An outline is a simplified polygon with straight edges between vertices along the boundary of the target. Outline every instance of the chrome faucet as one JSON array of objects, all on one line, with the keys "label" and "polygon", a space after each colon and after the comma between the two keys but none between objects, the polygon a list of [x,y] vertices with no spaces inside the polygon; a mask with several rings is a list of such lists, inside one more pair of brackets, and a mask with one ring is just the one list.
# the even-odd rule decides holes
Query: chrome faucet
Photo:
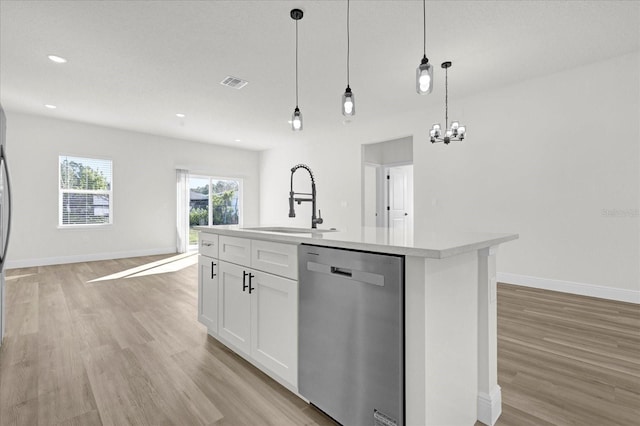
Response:
[{"label": "chrome faucet", "polygon": [[[316,218],[316,191],[314,175],[309,167],[304,164],[298,164],[291,169],[291,181],[289,203],[290,210],[289,211],[289,217],[295,217],[294,202],[297,202],[299,206],[303,202],[312,202],[312,214],[311,227],[315,229],[317,225],[323,223],[320,210],[318,210],[318,215]],[[312,193],[295,193],[293,190],[293,177],[295,172],[301,168],[302,168],[308,171],[311,179],[311,185]],[[311,198],[296,198],[296,195],[304,195],[311,196]]]}]

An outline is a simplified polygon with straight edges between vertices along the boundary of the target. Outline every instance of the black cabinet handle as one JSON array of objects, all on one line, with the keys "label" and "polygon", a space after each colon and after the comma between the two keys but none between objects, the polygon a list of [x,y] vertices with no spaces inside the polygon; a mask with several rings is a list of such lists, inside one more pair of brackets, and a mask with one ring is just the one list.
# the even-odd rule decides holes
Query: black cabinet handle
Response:
[{"label": "black cabinet handle", "polygon": [[218,265],[212,261],[211,264],[211,277],[212,279],[217,275],[214,272],[214,267]]},{"label": "black cabinet handle", "polygon": [[250,274],[245,271],[243,271],[243,292],[247,290],[248,287],[250,289],[250,285],[248,286],[247,286],[246,282],[246,278],[249,274],[250,277]]},{"label": "black cabinet handle", "polygon": [[255,288],[251,286],[252,277],[253,278],[256,276],[250,273],[249,276],[249,293],[250,295],[252,291],[256,289]]}]

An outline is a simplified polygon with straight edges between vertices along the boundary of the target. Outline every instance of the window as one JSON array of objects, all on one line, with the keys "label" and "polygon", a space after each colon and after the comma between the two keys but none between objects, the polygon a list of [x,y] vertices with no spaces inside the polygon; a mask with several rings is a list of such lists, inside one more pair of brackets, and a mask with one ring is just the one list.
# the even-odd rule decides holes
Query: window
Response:
[{"label": "window", "polygon": [[112,196],[112,161],[108,160],[76,157],[61,155],[59,159],[59,226],[86,226],[111,224],[113,215]]},{"label": "window", "polygon": [[201,176],[189,176],[189,210],[190,245],[197,244],[197,231],[193,230],[193,226],[222,225],[237,224],[241,223],[242,180],[232,178],[220,178]]}]

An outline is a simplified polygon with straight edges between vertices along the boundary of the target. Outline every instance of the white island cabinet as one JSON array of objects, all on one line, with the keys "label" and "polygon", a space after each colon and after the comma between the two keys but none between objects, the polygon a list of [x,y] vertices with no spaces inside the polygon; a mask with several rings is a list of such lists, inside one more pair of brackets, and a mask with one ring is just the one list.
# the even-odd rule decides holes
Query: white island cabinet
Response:
[{"label": "white island cabinet", "polygon": [[[199,278],[201,289],[199,305],[203,311],[198,320],[207,326],[210,335],[218,339],[291,390],[297,391],[297,318],[298,296],[297,267],[297,246],[293,244],[283,244],[200,232],[200,241],[213,240],[208,235],[215,235],[218,249],[217,258],[204,257],[201,248]],[[214,279],[216,285],[209,285]],[[215,314],[215,321],[209,317]]]},{"label": "white island cabinet", "polygon": [[[218,313],[217,330],[207,325],[211,334],[293,391],[297,393],[297,328],[298,292],[297,245],[306,244],[405,256],[405,330],[405,425],[473,425],[477,420],[492,426],[501,414],[501,391],[497,381],[497,334],[496,255],[498,245],[519,238],[516,234],[437,232],[415,235],[413,244],[401,246],[390,244],[382,228],[365,228],[350,232],[300,233],[275,232],[266,230],[242,228],[235,226],[196,227],[203,239],[218,239],[217,257],[208,257],[219,261],[216,302],[199,303],[205,313],[199,312],[200,321],[206,324],[214,304]],[[212,273],[208,263],[200,266],[200,275]],[[207,291],[200,291],[200,297],[207,297]],[[199,278],[201,282],[209,280],[208,276]]]}]

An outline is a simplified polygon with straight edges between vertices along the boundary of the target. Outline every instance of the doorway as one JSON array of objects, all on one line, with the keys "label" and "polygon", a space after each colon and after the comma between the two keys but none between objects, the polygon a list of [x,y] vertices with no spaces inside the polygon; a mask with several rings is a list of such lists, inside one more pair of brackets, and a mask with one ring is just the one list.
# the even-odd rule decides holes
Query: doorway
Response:
[{"label": "doorway", "polygon": [[386,238],[391,244],[400,245],[409,245],[413,243],[413,192],[413,143],[412,136],[373,144],[366,144],[362,146],[362,225],[366,228],[382,228]]}]

